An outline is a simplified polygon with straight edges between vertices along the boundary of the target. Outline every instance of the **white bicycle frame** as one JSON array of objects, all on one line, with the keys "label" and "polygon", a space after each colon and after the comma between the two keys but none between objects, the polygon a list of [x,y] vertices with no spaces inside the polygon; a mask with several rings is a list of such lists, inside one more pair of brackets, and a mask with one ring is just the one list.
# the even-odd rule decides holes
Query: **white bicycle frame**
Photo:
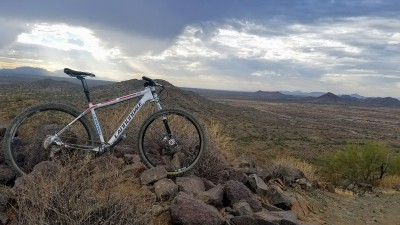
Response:
[{"label": "white bicycle frame", "polygon": [[[155,91],[155,87],[151,86],[152,87],[145,87],[145,90],[138,92],[132,93],[124,96],[109,100],[96,104],[89,102],[89,107],[77,117],[55,135],[55,137],[59,136],[73,124],[81,118],[90,112],[92,116],[97,132],[101,142],[101,146],[86,149],[91,151],[100,152],[106,148],[112,146],[120,138],[124,131],[135,116],[139,112],[143,105],[149,101],[155,102],[159,110],[163,109],[162,108],[157,94]],[[133,109],[131,111],[119,127],[114,133],[110,139],[106,144],[102,132],[101,127],[96,114],[95,109],[101,108],[122,102],[139,96],[143,96]],[[63,143],[59,144],[66,147],[72,147],[74,146],[69,146]]]}]

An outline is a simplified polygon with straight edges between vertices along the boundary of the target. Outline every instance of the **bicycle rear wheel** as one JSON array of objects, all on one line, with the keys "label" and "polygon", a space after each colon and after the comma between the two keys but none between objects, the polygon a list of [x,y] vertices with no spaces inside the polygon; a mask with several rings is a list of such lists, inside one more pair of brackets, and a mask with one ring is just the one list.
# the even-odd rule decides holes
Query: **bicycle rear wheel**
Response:
[{"label": "bicycle rear wheel", "polygon": [[195,118],[188,113],[182,110],[172,109],[168,109],[164,110],[160,110],[149,117],[144,123],[139,132],[139,154],[143,162],[149,167],[164,166],[166,169],[169,176],[179,176],[189,171],[195,167],[204,155],[205,147],[205,138],[204,131]]},{"label": "bicycle rear wheel", "polygon": [[[56,103],[48,103],[41,105],[35,106],[28,109],[17,116],[11,123],[5,134],[3,148],[7,164],[13,168],[15,172],[19,175],[25,174],[31,172],[35,165],[43,161],[51,160],[51,155],[56,153],[58,155],[66,153],[70,156],[74,149],[68,148],[69,149],[52,146],[45,148],[44,142],[49,136],[55,134],[81,114],[68,106]],[[68,145],[93,145],[94,133],[90,124],[86,118],[81,117],[58,137],[61,142]]]}]

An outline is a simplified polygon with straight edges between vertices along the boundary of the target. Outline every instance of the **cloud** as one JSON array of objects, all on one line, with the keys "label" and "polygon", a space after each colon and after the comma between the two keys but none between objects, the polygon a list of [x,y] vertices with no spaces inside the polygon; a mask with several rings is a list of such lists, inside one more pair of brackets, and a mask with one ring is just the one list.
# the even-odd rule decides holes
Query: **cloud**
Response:
[{"label": "cloud", "polygon": [[93,31],[87,28],[70,26],[65,24],[50,24],[43,23],[39,24],[34,24],[29,32],[19,34],[16,42],[26,44],[39,45],[50,48],[66,51],[77,50],[82,51],[86,51],[92,55],[96,60],[104,61],[109,58],[118,58],[120,54],[120,50],[117,48],[107,48],[98,37],[94,35]]},{"label": "cloud", "polygon": [[267,0],[244,1],[238,0],[203,1],[199,0],[188,1],[172,0],[125,1],[119,0],[112,1],[98,0],[58,2],[42,0],[40,4],[34,1],[0,1],[0,27],[7,31],[0,38],[0,67],[11,67],[18,65],[41,67],[53,70],[68,67],[90,71],[120,80],[138,77],[143,74],[169,80],[177,85],[237,90],[292,90],[346,92],[352,93],[359,90],[362,95],[386,95],[398,96],[396,83],[399,76],[400,46],[400,18],[398,14],[400,4],[394,0],[379,1],[369,0],[307,0],[301,1],[283,0],[279,1]]},{"label": "cloud", "polygon": [[[276,22],[276,19],[261,24],[254,21],[238,20],[229,20],[222,23],[206,23],[187,26],[182,33],[171,46],[159,54],[148,54],[139,58],[143,63],[154,69],[154,73],[164,74],[174,70],[174,76],[185,76],[189,74],[200,79],[199,85],[206,87],[211,83],[210,79],[204,79],[204,74],[222,74],[234,83],[232,89],[243,88],[243,83],[257,81],[264,84],[273,83],[276,89],[284,90],[289,88],[293,90],[317,88],[322,91],[326,90],[346,92],[353,92],[358,89],[363,91],[363,94],[373,95],[372,89],[368,90],[362,86],[371,83],[363,81],[374,79],[374,83],[391,84],[387,80],[400,79],[400,70],[396,69],[399,62],[400,34],[400,18],[395,18],[374,17],[353,17],[337,19],[322,19],[310,24]],[[280,24],[279,28],[275,29],[275,24]],[[359,73],[362,69],[364,75]],[[313,85],[307,84],[309,80]],[[347,83],[345,86],[338,86]],[[393,90],[390,94],[395,94]]]}]

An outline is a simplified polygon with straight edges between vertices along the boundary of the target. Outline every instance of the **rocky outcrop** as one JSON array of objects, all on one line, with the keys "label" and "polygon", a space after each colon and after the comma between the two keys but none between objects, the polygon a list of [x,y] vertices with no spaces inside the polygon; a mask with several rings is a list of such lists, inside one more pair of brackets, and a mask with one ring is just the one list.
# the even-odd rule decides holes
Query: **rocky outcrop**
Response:
[{"label": "rocky outcrop", "polygon": [[[271,179],[266,183],[261,177],[255,174],[246,175],[239,169],[226,170],[227,174],[226,178],[233,178],[224,182],[215,184],[212,182],[193,175],[171,179],[167,178],[167,172],[164,167],[158,167],[146,169],[136,155],[126,155],[120,159],[113,157],[97,159],[95,172],[103,172],[107,170],[104,166],[103,162],[109,162],[106,167],[112,166],[117,173],[122,175],[123,181],[136,183],[144,191],[151,194],[154,204],[149,213],[157,224],[163,224],[167,225],[176,224],[184,225],[203,224],[255,225],[264,224],[306,224],[297,219],[307,219],[311,212],[304,198],[294,192],[283,191],[284,185],[279,178]],[[42,162],[35,167],[32,173],[36,176],[45,176],[51,179],[52,173],[62,166],[54,162]],[[16,180],[14,188],[16,190],[30,182],[29,175]],[[0,220],[8,222],[11,218],[4,214],[7,210],[1,209]],[[250,163],[244,162],[241,167],[254,169]]]}]

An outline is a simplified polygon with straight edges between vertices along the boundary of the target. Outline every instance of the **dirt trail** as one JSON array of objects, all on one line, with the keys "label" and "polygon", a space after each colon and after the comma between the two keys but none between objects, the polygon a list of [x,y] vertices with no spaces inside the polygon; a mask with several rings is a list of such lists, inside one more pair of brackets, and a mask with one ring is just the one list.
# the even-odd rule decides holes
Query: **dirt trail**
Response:
[{"label": "dirt trail", "polygon": [[371,224],[394,225],[400,225],[400,192],[389,194],[381,193],[367,194],[364,196],[357,196],[343,195],[324,192],[325,193],[316,193],[311,196],[311,203],[317,215],[326,223],[322,224],[337,225],[367,225]]}]

